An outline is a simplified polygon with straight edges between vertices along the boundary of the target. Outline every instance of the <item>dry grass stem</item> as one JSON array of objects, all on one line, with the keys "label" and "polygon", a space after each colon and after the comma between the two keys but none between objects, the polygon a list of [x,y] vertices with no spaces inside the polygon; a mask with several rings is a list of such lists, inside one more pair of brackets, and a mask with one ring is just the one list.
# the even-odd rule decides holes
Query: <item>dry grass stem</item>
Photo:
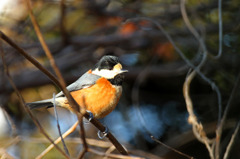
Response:
[{"label": "dry grass stem", "polygon": [[[62,136],[63,139],[67,137],[67,136],[73,132],[74,132],[74,131],[78,125],[78,121],[74,123],[72,127],[67,130]],[[43,157],[53,148],[54,148],[54,145],[52,144],[50,145],[38,156],[35,158],[39,159]],[[57,144],[61,141],[61,137],[60,137],[53,142],[56,144]]]},{"label": "dry grass stem", "polygon": [[209,154],[211,158],[212,159],[214,159],[214,155],[211,146],[213,142],[213,140],[211,140],[207,137],[205,132],[201,123],[199,123],[195,114],[193,110],[193,106],[189,91],[190,91],[190,84],[193,78],[195,77],[196,73],[197,72],[193,71],[187,76],[183,86],[183,92],[186,104],[187,110],[189,114],[188,122],[192,125],[192,129],[194,134],[199,141],[205,144],[205,145],[208,150]]},{"label": "dry grass stem", "polygon": [[232,135],[231,139],[228,145],[224,154],[223,159],[227,159],[229,156],[229,154],[233,145],[235,140],[236,140],[237,135],[239,131],[240,125],[240,121],[239,121],[235,130],[233,134]]},{"label": "dry grass stem", "polygon": [[122,159],[145,159],[141,157],[129,156],[117,154],[107,154],[103,152],[93,149],[89,148],[89,152],[96,154],[100,156],[106,156],[111,158]]}]

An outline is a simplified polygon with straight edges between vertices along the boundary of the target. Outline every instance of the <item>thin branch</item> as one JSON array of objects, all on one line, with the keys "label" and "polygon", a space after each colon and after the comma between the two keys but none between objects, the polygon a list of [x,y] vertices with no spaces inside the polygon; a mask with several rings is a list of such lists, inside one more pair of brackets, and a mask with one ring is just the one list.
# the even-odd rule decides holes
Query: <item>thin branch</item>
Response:
[{"label": "thin branch", "polygon": [[[75,130],[79,123],[78,120],[75,124],[74,122],[74,125],[70,128],[62,135],[63,139],[65,138]],[[53,148],[54,148],[54,145],[52,144],[48,146],[40,155],[35,158],[38,159],[39,159],[43,157]],[[56,144],[57,144],[61,141],[61,137],[60,137],[53,142]]]},{"label": "thin branch", "polygon": [[[54,143],[52,139],[50,138],[42,127],[38,120],[35,117],[31,112],[29,108],[25,105],[25,102],[21,94],[15,85],[15,84],[12,79],[9,73],[8,68],[6,64],[4,58],[4,54],[2,50],[1,52],[1,56],[5,72],[7,76],[9,81],[16,93],[20,101],[20,103],[25,110],[29,115],[35,124],[39,129],[42,134],[54,145],[59,152],[67,158],[69,158],[67,154],[66,154],[55,144]],[[3,37],[1,36],[0,36],[0,37]],[[3,34],[0,34],[1,35]]]},{"label": "thin branch", "polygon": [[135,154],[144,158],[149,159],[166,159],[166,157],[163,157],[159,155],[150,153],[143,150],[135,150],[133,149],[128,152],[133,155]]},{"label": "thin branch", "polygon": [[[29,13],[33,26],[39,40],[41,45],[49,60],[51,65],[55,72],[58,78],[63,79],[62,75],[61,75],[60,71],[57,66],[50,50],[47,45],[41,32],[39,26],[35,17],[33,13],[31,4],[30,0],[26,0]],[[62,83],[63,80],[60,80],[61,85],[64,87],[66,87],[66,85],[63,81]]]},{"label": "thin branch", "polygon": [[180,0],[180,8],[181,12],[184,22],[189,30],[193,35],[198,42],[199,42],[200,46],[203,51],[203,56],[201,62],[198,66],[200,69],[206,61],[207,55],[207,49],[205,44],[203,40],[199,34],[196,30],[192,25],[190,21],[186,12],[185,1],[186,0]]},{"label": "thin branch", "polygon": [[218,20],[219,24],[218,22],[219,26],[219,45],[218,54],[213,58],[217,59],[221,57],[222,53],[222,41],[223,37],[222,39],[223,33],[222,29],[223,30],[222,26],[223,28],[222,23],[222,0],[218,0]]},{"label": "thin branch", "polygon": [[194,157],[190,156],[175,149],[174,149],[171,147],[158,140],[153,136],[151,136],[152,140],[162,145],[175,152],[185,157],[190,159],[194,159]]},{"label": "thin branch", "polygon": [[221,120],[221,122],[218,129],[220,130],[218,131],[221,131],[226,120],[227,115],[229,111],[231,104],[232,106],[233,100],[235,95],[239,89],[238,90],[240,83],[240,73],[239,73],[237,78],[235,82],[235,84],[232,91],[229,99],[223,114],[223,116]]},{"label": "thin branch", "polygon": [[235,83],[234,88],[233,88],[229,99],[225,109],[223,113],[223,115],[220,123],[217,128],[216,132],[217,136],[216,137],[216,148],[215,152],[216,154],[216,158],[219,158],[220,152],[219,153],[220,147],[221,137],[222,135],[223,127],[225,123],[227,116],[228,113],[233,101],[234,97],[238,90],[240,83],[240,73],[239,73]]},{"label": "thin branch", "polygon": [[52,67],[56,74],[59,80],[60,87],[62,91],[63,91],[69,102],[70,106],[72,106],[76,112],[79,112],[80,107],[78,105],[74,99],[72,97],[69,92],[66,88],[66,84],[62,75],[59,69],[56,64],[51,52],[47,45],[41,32],[39,26],[33,13],[31,4],[30,0],[26,0],[29,13],[31,20],[38,38],[42,46],[42,47],[48,58]]},{"label": "thin branch", "polygon": [[[102,148],[108,148],[112,146],[112,143],[108,141],[104,141],[90,138],[86,138],[86,140],[88,144],[89,145]],[[64,135],[66,133],[70,131],[72,131],[65,136],[67,136],[76,129],[76,128],[78,124],[79,123],[75,123],[72,127],[67,130],[63,135],[63,139],[64,138],[66,142],[78,144],[82,144],[82,140],[80,138],[76,137],[66,138]],[[29,137],[19,136],[23,142],[24,141],[35,143],[48,143],[48,141],[44,138],[33,137]],[[56,144],[60,142],[61,141],[60,136],[55,142]],[[75,126],[74,130],[73,131],[69,130],[72,129],[73,126]]]},{"label": "thin branch", "polygon": [[70,157],[69,152],[66,145],[62,136],[61,129],[59,123],[58,113],[57,112],[55,100],[55,92],[53,95],[53,102],[55,117],[57,122],[57,126],[59,134],[60,137],[65,151],[66,153],[67,155],[68,153],[68,157],[69,155]]},{"label": "thin branch", "polygon": [[[106,152],[105,153],[105,154],[109,154],[115,150],[116,149],[113,145],[111,146],[110,146]],[[102,159],[108,159],[108,157],[106,156]]]},{"label": "thin branch", "polygon": [[204,130],[202,124],[197,121],[197,118],[193,110],[193,106],[191,98],[189,94],[190,86],[190,84],[193,78],[195,77],[196,73],[197,72],[193,71],[186,77],[183,87],[183,94],[185,99],[187,110],[189,114],[188,122],[192,125],[193,132],[195,136],[200,142],[204,143],[209,153],[211,159],[214,159],[214,155],[211,146],[209,145],[213,143],[213,141],[209,139],[208,138]]},{"label": "thin branch", "polygon": [[77,117],[81,118],[77,120],[81,121],[80,122],[80,133],[83,144],[83,149],[79,155],[78,158],[81,159],[83,158],[86,152],[88,152],[88,146],[86,140],[85,131],[83,123],[83,116],[82,115]]},{"label": "thin branch", "polygon": [[61,88],[60,85],[60,84],[56,77],[42,66],[36,59],[29,55],[21,48],[10,39],[1,31],[0,32],[0,38],[6,42],[11,46],[19,52],[17,53],[19,53],[29,61],[42,72],[56,85]]},{"label": "thin branch", "polygon": [[235,130],[234,133],[233,133],[230,141],[224,154],[224,155],[223,159],[227,159],[229,157],[229,153],[233,145],[239,131],[240,125],[240,121],[239,121]]},{"label": "thin branch", "polygon": [[122,155],[116,154],[107,154],[103,152],[93,149],[89,148],[89,152],[96,154],[100,156],[105,156],[118,159],[145,159],[141,157],[129,156]]}]

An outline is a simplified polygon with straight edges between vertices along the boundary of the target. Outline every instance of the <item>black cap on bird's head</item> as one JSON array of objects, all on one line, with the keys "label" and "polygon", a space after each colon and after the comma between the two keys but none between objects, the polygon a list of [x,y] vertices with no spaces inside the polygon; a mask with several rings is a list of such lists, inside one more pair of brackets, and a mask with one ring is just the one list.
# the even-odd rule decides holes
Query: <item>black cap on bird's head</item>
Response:
[{"label": "black cap on bird's head", "polygon": [[114,66],[118,64],[118,63],[120,64],[119,58],[115,56],[106,55],[102,57],[96,65],[96,69],[97,67],[100,71],[102,69],[113,70]]},{"label": "black cap on bird's head", "polygon": [[122,66],[118,57],[114,56],[106,55],[107,56],[103,56],[96,65],[95,69],[92,72],[92,73],[103,77],[109,79],[113,79],[117,76],[119,77],[121,73],[128,72],[127,70],[122,70]]}]

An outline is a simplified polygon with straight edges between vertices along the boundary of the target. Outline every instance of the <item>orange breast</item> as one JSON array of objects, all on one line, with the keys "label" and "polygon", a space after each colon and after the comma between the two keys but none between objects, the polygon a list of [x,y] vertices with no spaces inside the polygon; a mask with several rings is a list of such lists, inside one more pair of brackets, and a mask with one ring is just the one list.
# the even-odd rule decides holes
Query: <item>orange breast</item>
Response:
[{"label": "orange breast", "polygon": [[98,118],[102,118],[104,117],[112,111],[116,106],[118,102],[121,95],[121,91],[120,91],[113,86],[111,84],[108,80],[104,78],[100,78],[96,83],[96,84],[88,88],[86,88],[76,91],[71,92],[71,94],[76,101],[81,107],[85,107],[85,108],[93,113],[94,117]]}]

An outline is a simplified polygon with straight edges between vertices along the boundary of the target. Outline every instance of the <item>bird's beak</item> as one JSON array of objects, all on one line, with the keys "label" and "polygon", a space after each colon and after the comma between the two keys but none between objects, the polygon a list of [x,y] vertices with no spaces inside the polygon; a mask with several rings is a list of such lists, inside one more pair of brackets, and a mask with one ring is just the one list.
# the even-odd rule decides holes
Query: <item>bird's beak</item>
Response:
[{"label": "bird's beak", "polygon": [[122,65],[119,63],[115,65],[113,69],[114,71],[115,69],[118,74],[124,73],[129,71],[128,70],[124,70],[122,69]]},{"label": "bird's beak", "polygon": [[128,72],[128,70],[120,70],[119,73],[123,73]]}]

